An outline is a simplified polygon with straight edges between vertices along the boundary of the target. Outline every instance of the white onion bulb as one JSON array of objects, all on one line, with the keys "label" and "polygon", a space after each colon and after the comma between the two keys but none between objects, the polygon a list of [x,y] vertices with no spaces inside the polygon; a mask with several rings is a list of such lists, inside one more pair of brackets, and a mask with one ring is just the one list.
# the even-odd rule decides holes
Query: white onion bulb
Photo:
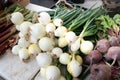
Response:
[{"label": "white onion bulb", "polygon": [[40,39],[39,42],[39,46],[42,51],[48,51],[52,50],[54,46],[54,42],[51,38],[47,37],[44,37]]},{"label": "white onion bulb", "polygon": [[24,22],[19,26],[20,28],[20,32],[24,35],[28,34],[29,32],[30,26],[33,24],[30,22],[26,21]]},{"label": "white onion bulb", "polygon": [[18,40],[18,45],[21,47],[25,47],[25,48],[29,46],[30,45],[29,41],[28,41],[23,37]]},{"label": "white onion bulb", "polygon": [[63,48],[64,47],[68,45],[67,41],[66,41],[65,37],[59,37],[58,42],[58,46]]},{"label": "white onion bulb", "polygon": [[22,13],[18,12],[15,12],[11,14],[11,19],[12,23],[16,24],[14,25],[19,25],[24,21],[24,17]]},{"label": "white onion bulb", "polygon": [[36,44],[31,44],[28,48],[29,54],[35,54],[36,55],[41,52],[41,51],[38,45]]},{"label": "white onion bulb", "polygon": [[48,66],[46,69],[46,79],[49,80],[59,80],[59,79],[61,75],[59,68],[55,66]]},{"label": "white onion bulb", "polygon": [[27,59],[29,56],[28,50],[25,48],[21,48],[19,51],[19,58],[22,60]]},{"label": "white onion bulb", "polygon": [[55,36],[60,37],[61,37],[65,36],[67,32],[67,28],[63,26],[59,27],[54,31]]},{"label": "white onion bulb", "polygon": [[79,38],[71,44],[71,51],[75,52],[76,51],[80,48],[80,38]]},{"label": "white onion bulb", "polygon": [[73,60],[67,65],[67,69],[70,74],[74,77],[78,77],[82,71],[82,67],[80,63],[76,60],[75,59],[71,59]]},{"label": "white onion bulb", "polygon": [[54,32],[56,27],[55,26],[53,23],[50,23],[46,25],[46,32],[49,33],[53,33]]},{"label": "white onion bulb", "polygon": [[24,35],[20,32],[19,31],[18,36],[21,38],[26,36]]},{"label": "white onion bulb", "polygon": [[38,19],[39,23],[43,23],[41,24],[46,25],[49,23],[50,23],[51,19],[50,15],[46,12],[42,12],[38,15],[40,16]]},{"label": "white onion bulb", "polygon": [[12,47],[12,53],[16,55],[17,55],[19,51],[21,48],[19,45],[16,45]]},{"label": "white onion bulb", "polygon": [[90,41],[86,41],[82,40],[80,47],[81,52],[85,54],[89,54],[93,49],[94,46],[92,42]]},{"label": "white onion bulb", "polygon": [[62,20],[57,18],[58,19],[54,19],[53,22],[53,23],[56,24],[54,25],[59,27],[63,25],[63,21]]},{"label": "white onion bulb", "polygon": [[66,80],[64,76],[60,76],[60,79],[58,80]]},{"label": "white onion bulb", "polygon": [[71,57],[68,53],[64,53],[60,55],[59,60],[60,63],[66,65],[67,64],[71,61]]},{"label": "white onion bulb", "polygon": [[50,54],[45,53],[41,53],[37,55],[39,56],[36,57],[37,62],[40,68],[41,67],[46,67],[52,63],[52,56],[51,58]]},{"label": "white onion bulb", "polygon": [[75,57],[77,61],[81,64],[83,63],[83,60],[81,56],[80,55],[76,55]]},{"label": "white onion bulb", "polygon": [[38,39],[32,35],[30,35],[29,38],[29,42],[32,43],[37,43]]},{"label": "white onion bulb", "polygon": [[52,54],[58,56],[56,57],[60,57],[60,56],[63,52],[61,48],[57,47],[56,47],[52,49]]},{"label": "white onion bulb", "polygon": [[20,31],[20,25],[15,25],[16,29],[16,30]]},{"label": "white onion bulb", "polygon": [[39,23],[35,23],[37,24],[33,24],[30,28],[30,31],[31,35],[38,39],[39,39],[46,35],[45,25],[44,27],[43,25]]},{"label": "white onion bulb", "polygon": [[46,78],[46,68],[40,68],[40,73],[41,77]]},{"label": "white onion bulb", "polygon": [[68,31],[70,32],[67,32],[65,36],[66,40],[68,43],[72,43],[76,40],[77,36],[76,35],[73,31]]}]

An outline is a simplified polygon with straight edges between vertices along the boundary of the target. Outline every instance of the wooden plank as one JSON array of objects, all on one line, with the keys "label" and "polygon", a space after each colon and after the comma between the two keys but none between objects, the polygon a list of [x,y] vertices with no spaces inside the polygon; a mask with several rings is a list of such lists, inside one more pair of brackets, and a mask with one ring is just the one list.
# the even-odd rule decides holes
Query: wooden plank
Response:
[{"label": "wooden plank", "polygon": [[36,75],[36,76],[34,80],[47,80],[45,78],[41,77],[40,72]]},{"label": "wooden plank", "polygon": [[1,57],[0,60],[0,75],[6,79],[9,80],[31,80],[36,73],[39,69],[39,68],[36,61],[34,60],[36,59],[32,59],[28,62],[27,63],[20,61],[19,57],[14,55],[9,52],[5,52],[7,53]]},{"label": "wooden plank", "polygon": [[51,9],[41,6],[39,6],[31,3],[27,5],[26,8],[30,10],[38,12],[43,11],[47,11],[51,10]]},{"label": "wooden plank", "polygon": [[82,4],[83,7],[88,8],[92,7],[94,4],[94,7],[92,8],[94,8],[98,7],[102,5],[102,1],[100,0],[86,0],[84,4]]}]

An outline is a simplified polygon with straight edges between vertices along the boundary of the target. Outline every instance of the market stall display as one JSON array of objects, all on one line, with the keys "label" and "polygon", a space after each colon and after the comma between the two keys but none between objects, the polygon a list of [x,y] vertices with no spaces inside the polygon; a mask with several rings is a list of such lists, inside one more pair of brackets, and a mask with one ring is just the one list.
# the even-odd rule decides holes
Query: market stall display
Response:
[{"label": "market stall display", "polygon": [[[92,7],[86,10],[84,10],[80,7],[76,7],[75,4],[73,9],[69,9],[65,6],[60,4],[55,8],[50,11],[43,11],[39,12],[31,11],[22,7],[12,8],[13,10],[9,12],[8,18],[12,26],[14,23],[14,28],[15,32],[13,33],[15,38],[11,38],[15,40],[17,40],[12,42],[12,46],[7,44],[7,46],[11,46],[12,48],[11,49],[13,54],[19,56],[20,60],[24,62],[23,63],[27,61],[31,61],[31,57],[35,56],[34,57],[33,59],[37,62],[39,67],[36,68],[41,70],[40,73],[42,77],[49,80],[49,79],[54,80],[59,80],[61,77],[66,80],[72,80],[73,78],[84,79],[90,74],[89,79],[90,80],[110,80],[119,79],[119,65],[120,67],[119,54],[120,56],[119,47],[120,42],[119,38],[120,14],[115,14],[114,17],[110,17],[104,9],[103,7],[94,8]],[[11,35],[8,35],[6,38],[1,41],[7,41],[11,44],[11,39],[9,42],[8,40]],[[107,73],[105,72],[109,72],[109,74],[107,75],[103,75]],[[7,21],[8,21],[5,17],[5,23]],[[1,51],[5,50],[5,48],[4,47]],[[113,61],[112,62],[109,60],[113,59]],[[7,31],[8,28],[3,31]],[[6,33],[2,35],[6,36]],[[115,55],[113,53],[116,51]],[[5,13],[1,14],[2,15]],[[3,53],[2,51],[1,54]],[[63,70],[64,67],[64,72]]]}]

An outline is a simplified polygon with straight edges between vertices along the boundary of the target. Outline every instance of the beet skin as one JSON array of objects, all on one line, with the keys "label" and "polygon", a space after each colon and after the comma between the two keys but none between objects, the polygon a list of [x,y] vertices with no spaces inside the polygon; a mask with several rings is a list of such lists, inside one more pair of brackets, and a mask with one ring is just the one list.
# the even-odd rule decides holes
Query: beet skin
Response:
[{"label": "beet skin", "polygon": [[93,64],[91,67],[90,71],[91,75],[89,80],[109,80],[111,76],[111,69],[108,65],[102,64]]},{"label": "beet skin", "polygon": [[112,46],[114,47],[110,47],[107,53],[107,55],[106,53],[104,57],[106,58],[106,60],[114,59],[112,60],[117,60],[117,61],[120,66],[120,47],[118,46]]},{"label": "beet skin", "polygon": [[117,37],[113,36],[109,38],[110,45],[113,46],[119,46],[119,41]]},{"label": "beet skin", "polygon": [[86,61],[86,63],[90,64],[92,62],[93,63],[97,63],[102,59],[102,55],[98,50],[94,50],[92,51],[87,55],[85,59]]},{"label": "beet skin", "polygon": [[96,47],[97,50],[102,53],[106,53],[108,50],[110,46],[110,42],[106,39],[102,39],[98,41]]}]

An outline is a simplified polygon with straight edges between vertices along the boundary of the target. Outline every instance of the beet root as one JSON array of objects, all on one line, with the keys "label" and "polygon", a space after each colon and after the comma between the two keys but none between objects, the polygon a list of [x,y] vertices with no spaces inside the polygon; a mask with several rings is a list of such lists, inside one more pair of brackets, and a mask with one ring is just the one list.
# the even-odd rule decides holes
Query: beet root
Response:
[{"label": "beet root", "polygon": [[89,80],[109,80],[111,76],[111,69],[108,65],[102,64],[93,64],[91,67],[90,71],[91,75]]},{"label": "beet root", "polygon": [[106,53],[108,50],[110,46],[110,42],[106,39],[102,39],[97,42],[96,49],[102,53]]},{"label": "beet root", "polygon": [[87,61],[85,62],[89,64],[92,63],[97,63],[102,59],[102,55],[98,50],[94,50],[92,51],[87,55],[85,59]]},{"label": "beet root", "polygon": [[111,67],[111,79],[109,80],[119,80],[120,78],[120,68],[115,66]]},{"label": "beet root", "polygon": [[113,46],[119,46],[119,41],[117,37],[113,36],[109,38],[110,45]]},{"label": "beet root", "polygon": [[119,67],[120,65],[120,60],[117,60]]},{"label": "beet root", "polygon": [[105,56],[106,60],[114,59],[112,60],[114,60],[111,65],[115,65],[114,64],[117,59],[119,65],[120,65],[119,60],[120,62],[120,47],[118,46],[112,46],[114,47],[110,47],[107,53],[108,54],[105,54],[104,58]]}]

